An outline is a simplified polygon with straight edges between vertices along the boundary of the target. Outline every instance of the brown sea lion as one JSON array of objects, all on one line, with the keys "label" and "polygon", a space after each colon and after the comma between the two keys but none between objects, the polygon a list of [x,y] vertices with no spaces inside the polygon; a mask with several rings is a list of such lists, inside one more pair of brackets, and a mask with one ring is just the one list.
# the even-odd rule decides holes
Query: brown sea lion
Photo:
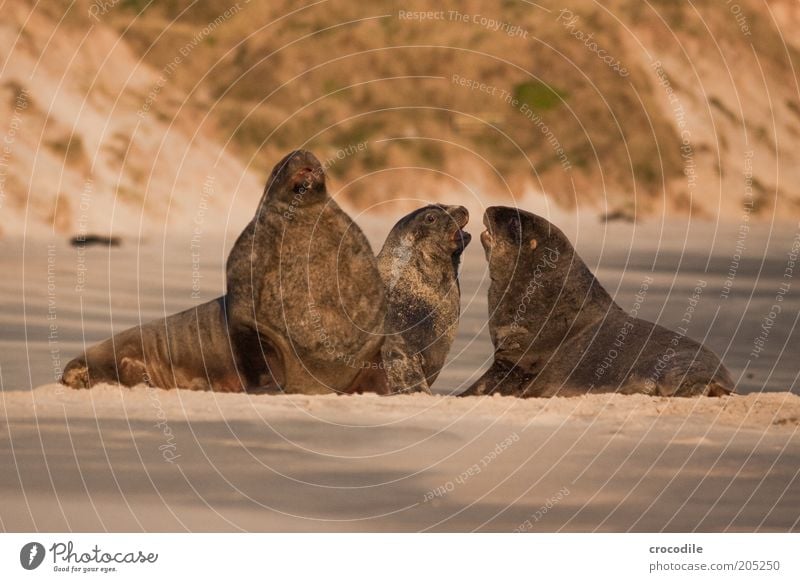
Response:
[{"label": "brown sea lion", "polygon": [[383,320],[385,313],[384,293],[375,257],[363,232],[328,194],[324,169],[318,159],[308,151],[294,151],[275,166],[255,216],[234,244],[227,262],[227,315],[233,344],[256,342],[262,349],[261,356],[246,364],[257,370],[268,368],[277,384],[287,393],[351,392],[362,389],[383,391],[385,382],[379,370]]},{"label": "brown sea lion", "polygon": [[387,376],[389,393],[421,391],[430,393],[430,388],[441,370],[456,334],[460,313],[460,291],[458,271],[462,253],[471,240],[471,235],[463,230],[469,219],[468,210],[462,206],[429,205],[407,215],[393,227],[378,257],[378,266],[385,288],[387,303],[385,326],[386,338],[382,349],[383,363]]},{"label": "brown sea lion", "polygon": [[142,384],[164,388],[177,388],[240,392],[252,387],[268,384],[264,369],[261,378],[249,378],[251,370],[242,367],[242,355],[247,353],[247,348],[243,351],[229,342],[223,297],[216,299],[179,313],[126,330],[87,349],[85,353],[68,363],[60,381],[71,388],[87,388],[99,383],[117,383],[127,386]]},{"label": "brown sea lion", "polygon": [[383,373],[378,373],[384,311],[383,290],[375,258],[363,233],[326,193],[324,169],[310,152],[298,151],[288,155],[274,167],[255,216],[235,243],[227,262],[227,295],[186,311],[124,331],[90,348],[66,366],[61,382],[78,389],[102,382],[116,382],[129,386],[142,383],[165,388],[207,389],[222,391],[258,391],[282,389],[288,392],[314,393],[358,390],[360,382],[379,391],[385,384]]},{"label": "brown sea lion", "polygon": [[733,391],[735,382],[713,351],[687,337],[650,322],[630,316],[616,304],[577,254],[565,235],[544,218],[515,208],[491,207],[485,211],[484,222],[487,229],[480,237],[488,260],[491,281],[488,295],[491,339],[495,347],[494,363],[462,396],[494,393],[530,397],[565,396],[599,392],[640,393],[663,396],[725,395]]}]

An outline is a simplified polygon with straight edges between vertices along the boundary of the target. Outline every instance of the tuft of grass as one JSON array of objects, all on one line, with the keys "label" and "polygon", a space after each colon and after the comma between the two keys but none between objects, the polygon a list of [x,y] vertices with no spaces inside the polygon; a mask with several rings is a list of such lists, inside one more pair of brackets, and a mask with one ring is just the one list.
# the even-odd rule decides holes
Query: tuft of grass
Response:
[{"label": "tuft of grass", "polygon": [[331,141],[339,147],[345,147],[349,145],[356,144],[373,140],[382,136],[385,129],[384,123],[380,121],[368,119],[352,123],[349,127],[341,127],[335,134],[335,138]]},{"label": "tuft of grass", "polygon": [[796,115],[800,118],[800,105],[797,104],[794,100],[790,99],[786,101],[786,102],[787,107]]},{"label": "tuft of grass", "polygon": [[46,141],[45,145],[58,155],[63,157],[66,163],[70,165],[75,165],[85,161],[87,157],[81,136],[74,134],[69,135]]},{"label": "tuft of grass", "polygon": [[323,83],[323,91],[325,95],[330,94],[341,89],[341,84],[337,80],[331,79],[326,79]]},{"label": "tuft of grass", "polygon": [[525,104],[532,110],[542,112],[556,108],[569,97],[568,92],[539,81],[530,81],[518,84],[514,88],[514,97],[519,101],[520,105]]},{"label": "tuft of grass", "polygon": [[423,162],[426,165],[430,167],[439,167],[443,166],[445,159],[445,155],[441,147],[438,143],[425,140],[421,140],[418,144],[417,148],[419,157]]},{"label": "tuft of grass", "polygon": [[120,4],[121,8],[126,9],[132,11],[136,13],[141,13],[144,9],[153,7],[155,3],[151,2],[151,0],[123,0]]},{"label": "tuft of grass", "polygon": [[641,160],[634,162],[633,169],[635,177],[638,180],[649,186],[655,185],[659,182],[661,177],[659,169],[654,162],[647,160]]},{"label": "tuft of grass", "polygon": [[718,110],[727,118],[731,121],[735,123],[740,121],[737,115],[724,105],[718,97],[712,96],[709,100],[709,104],[713,107]]}]

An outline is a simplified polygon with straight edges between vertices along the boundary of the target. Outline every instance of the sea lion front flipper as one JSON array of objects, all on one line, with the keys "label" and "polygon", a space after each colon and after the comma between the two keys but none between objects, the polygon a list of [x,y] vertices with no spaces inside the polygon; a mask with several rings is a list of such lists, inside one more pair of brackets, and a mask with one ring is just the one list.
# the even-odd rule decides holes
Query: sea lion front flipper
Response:
[{"label": "sea lion front flipper", "polygon": [[418,353],[411,353],[405,341],[401,335],[391,335],[386,338],[381,350],[382,357],[388,383],[388,394],[396,394],[420,392],[432,394],[422,366],[422,356]]},{"label": "sea lion front flipper", "polygon": [[487,395],[496,393],[508,396],[534,396],[526,392],[535,376],[526,373],[521,367],[501,359],[495,359],[492,365],[481,377],[459,396],[466,396]]},{"label": "sea lion front flipper", "polygon": [[122,357],[118,366],[118,373],[119,383],[125,386],[132,387],[141,384],[152,386],[152,382],[149,375],[145,363],[141,360],[129,357]]},{"label": "sea lion front flipper", "polygon": [[366,392],[371,392],[383,395],[390,395],[387,376],[380,349],[373,356],[371,360],[363,362],[361,370],[353,381],[351,385],[341,392],[344,394],[362,394]]},{"label": "sea lion front flipper", "polygon": [[284,393],[316,394],[331,393],[334,389],[327,385],[323,379],[314,375],[297,355],[296,351],[290,343],[284,336],[259,322],[255,322],[257,334],[262,346],[268,347],[273,350],[278,357],[282,366],[282,375],[275,369],[274,379],[280,382],[280,387]]},{"label": "sea lion front flipper", "polygon": [[716,356],[708,350],[703,349],[698,352],[692,350],[687,353],[680,352],[671,360],[673,365],[656,383],[657,394],[664,396],[690,397],[705,396],[718,397],[732,394],[735,389],[735,383],[730,374],[719,362]]},{"label": "sea lion front flipper", "polygon": [[724,385],[715,379],[708,382],[698,382],[691,384],[686,383],[681,385],[677,391],[664,395],[672,396],[693,397],[697,396],[720,397],[730,395],[734,393],[732,388]]},{"label": "sea lion front flipper", "polygon": [[716,397],[732,395],[736,395],[733,387],[726,386],[715,380],[713,380],[707,387],[706,394],[707,396]]}]

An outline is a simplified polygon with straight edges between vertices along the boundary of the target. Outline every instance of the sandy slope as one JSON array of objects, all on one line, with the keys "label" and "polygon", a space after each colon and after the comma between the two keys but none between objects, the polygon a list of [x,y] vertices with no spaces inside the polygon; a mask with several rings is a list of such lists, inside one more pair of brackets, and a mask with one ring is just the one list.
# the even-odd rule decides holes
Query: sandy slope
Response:
[{"label": "sandy slope", "polygon": [[[250,217],[262,188],[262,176],[249,170],[209,134],[198,113],[191,122],[142,111],[149,95],[162,79],[162,74],[144,63],[111,28],[91,20],[84,25],[65,23],[23,2],[5,4],[0,29],[0,133],[4,148],[0,155],[0,205],[5,219],[0,226],[0,235],[56,232],[64,234],[109,233],[131,237],[176,231],[219,230],[230,222],[234,230],[240,230]],[[158,96],[163,103],[176,97],[168,82]]]},{"label": "sandy slope", "polygon": [[250,396],[103,387],[74,393],[52,384],[29,392],[1,392],[3,430],[0,439],[0,516],[4,530],[239,530],[563,530],[797,530],[800,511],[800,436],[800,396],[777,393],[718,399],[672,400],[643,397],[595,396],[574,399],[520,400],[511,398]]},{"label": "sandy slope", "polygon": [[[0,38],[0,235],[112,233],[133,238],[193,231],[195,219],[207,217],[203,231],[239,231],[250,217],[270,166],[291,148],[303,144],[326,160],[338,160],[331,170],[340,198],[360,210],[382,211],[421,198],[466,201],[476,208],[493,201],[558,208],[571,214],[576,205],[593,216],[615,210],[645,216],[700,216],[740,221],[745,212],[766,222],[794,217],[800,202],[800,134],[797,130],[797,2],[792,0],[645,4],[628,2],[574,3],[575,27],[559,19],[559,11],[523,3],[503,3],[492,16],[530,31],[530,39],[511,36],[471,23],[403,20],[392,3],[381,9],[349,3],[246,2],[208,35],[202,32],[235,2],[156,3],[144,10],[132,2],[39,2],[19,0],[3,3]],[[453,82],[453,76],[512,94],[527,87],[538,94],[552,85],[564,103],[531,98],[535,118],[500,97]],[[576,35],[592,34],[600,49],[624,63],[631,76],[622,78]],[[486,11],[479,2],[445,2],[461,11]],[[359,143],[369,144],[355,155],[350,148]],[[101,18],[89,16],[102,4]]]}]

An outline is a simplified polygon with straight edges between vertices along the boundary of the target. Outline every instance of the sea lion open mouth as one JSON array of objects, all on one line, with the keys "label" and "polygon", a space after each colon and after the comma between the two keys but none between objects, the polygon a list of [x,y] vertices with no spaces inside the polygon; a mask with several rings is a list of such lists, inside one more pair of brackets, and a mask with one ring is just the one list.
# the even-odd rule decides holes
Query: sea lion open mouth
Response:
[{"label": "sea lion open mouth", "polygon": [[470,234],[462,228],[457,228],[454,232],[452,236],[452,240],[457,244],[459,248],[463,250],[470,242],[472,238]]},{"label": "sea lion open mouth", "polygon": [[470,234],[464,230],[469,221],[469,213],[467,209],[463,207],[451,207],[448,213],[457,225],[451,237],[452,242],[456,243],[458,250],[463,251],[470,242],[472,238]]},{"label": "sea lion open mouth", "polygon": [[297,193],[301,193],[306,191],[317,185],[322,184],[322,168],[318,168],[304,167],[294,173],[292,177],[293,191]]},{"label": "sea lion open mouth", "polygon": [[448,213],[450,217],[455,223],[456,227],[451,236],[451,241],[457,243],[458,247],[462,250],[468,245],[471,240],[471,235],[464,230],[469,221],[469,212],[465,207],[460,206],[456,207],[448,207]]},{"label": "sea lion open mouth", "polygon": [[281,183],[285,186],[284,192],[303,193],[309,190],[319,190],[325,187],[325,174],[324,167],[314,154],[305,150],[295,150],[278,163],[273,171],[272,181],[276,188],[280,188]]},{"label": "sea lion open mouth", "polygon": [[487,209],[484,213],[482,222],[486,229],[480,234],[480,238],[481,242],[485,249],[489,249],[493,245],[494,241],[494,237],[492,235],[492,231],[491,220],[489,214],[490,209]]}]

